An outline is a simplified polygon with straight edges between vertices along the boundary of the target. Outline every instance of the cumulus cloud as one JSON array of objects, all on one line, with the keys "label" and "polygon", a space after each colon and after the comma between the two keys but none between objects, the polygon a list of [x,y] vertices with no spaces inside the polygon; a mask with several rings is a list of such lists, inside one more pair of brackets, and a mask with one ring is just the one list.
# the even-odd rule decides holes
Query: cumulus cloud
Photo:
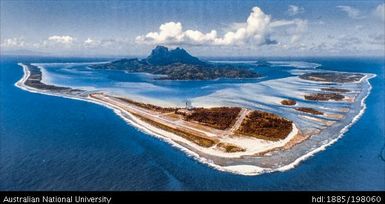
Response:
[{"label": "cumulus cloud", "polygon": [[383,4],[380,4],[375,8],[373,12],[374,16],[382,20],[383,21],[385,21],[385,3],[381,3]]},{"label": "cumulus cloud", "polygon": [[289,5],[287,12],[288,15],[290,16],[294,16],[300,14],[304,12],[304,8],[302,7],[301,7],[294,5]]},{"label": "cumulus cloud", "polygon": [[360,10],[352,7],[351,6],[341,5],[339,6],[337,6],[337,8],[346,13],[350,18],[355,19],[362,19],[366,17],[362,15]]},{"label": "cumulus cloud", "polygon": [[265,14],[259,7],[254,7],[251,12],[246,21],[242,23],[233,23],[228,26],[231,30],[226,32],[220,36],[216,30],[205,33],[198,30],[183,30],[182,22],[169,22],[160,25],[158,32],[150,32],[144,35],[136,36],[136,43],[141,44],[158,44],[179,45],[183,44],[190,45],[210,45],[225,46],[230,45],[234,46],[249,45],[257,46],[277,43],[277,41],[271,39],[271,29],[282,26],[293,26],[298,27],[298,32],[302,31],[306,28],[304,20],[297,19],[290,21],[281,20],[273,21],[270,15]]},{"label": "cumulus cloud", "polygon": [[67,44],[72,44],[74,40],[74,38],[68,35],[64,35],[60,36],[58,35],[55,35],[48,37],[48,40],[52,42],[64,44],[69,45]]},{"label": "cumulus cloud", "polygon": [[235,22],[233,23],[232,23],[228,25],[222,29],[225,33],[226,32],[237,30],[241,28],[246,26],[248,24],[245,22]]},{"label": "cumulus cloud", "polygon": [[20,48],[24,47],[26,43],[25,43],[24,39],[20,37],[20,38],[15,37],[13,38],[4,39],[2,43],[1,42],[1,47],[8,48]]}]

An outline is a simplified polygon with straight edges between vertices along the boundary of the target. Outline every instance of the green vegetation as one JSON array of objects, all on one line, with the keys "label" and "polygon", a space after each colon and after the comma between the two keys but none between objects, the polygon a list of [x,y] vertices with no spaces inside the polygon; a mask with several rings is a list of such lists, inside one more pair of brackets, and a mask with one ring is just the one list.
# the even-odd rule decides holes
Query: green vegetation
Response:
[{"label": "green vegetation", "polygon": [[241,108],[237,107],[218,107],[214,108],[196,108],[191,111],[191,114],[185,115],[185,119],[195,121],[205,125],[211,127],[222,130],[229,128],[232,124],[234,124],[236,119],[238,115],[241,110]]},{"label": "green vegetation", "polygon": [[73,94],[82,92],[82,90],[77,89],[73,89],[65,87],[61,87],[52,85],[48,85],[41,82],[42,77],[42,73],[39,67],[29,64],[25,65],[27,66],[30,73],[29,77],[26,79],[25,84],[27,86],[42,90],[48,90],[54,92],[64,92],[71,93]]},{"label": "green vegetation", "polygon": [[365,76],[364,74],[352,73],[346,73],[328,72],[316,72],[312,73],[307,73],[300,76],[298,76],[302,79],[316,81],[331,82],[344,83],[351,82],[355,82],[360,80]]},{"label": "green vegetation", "polygon": [[91,68],[98,69],[124,70],[130,72],[142,72],[160,75],[157,79],[160,80],[210,80],[220,78],[255,78],[260,76],[253,71],[249,70],[246,65],[221,64],[204,62],[195,57],[194,57],[187,53],[184,49],[178,48],[169,51],[167,47],[157,46],[147,58],[140,60],[136,58],[130,59],[123,59],[104,64],[98,64],[90,66]]},{"label": "green vegetation", "polygon": [[228,143],[218,143],[217,146],[218,147],[221,149],[222,149],[226,152],[230,153],[237,152],[243,152],[246,150],[242,148]]},{"label": "green vegetation", "polygon": [[292,121],[290,121],[274,114],[260,111],[257,110],[250,113],[246,117],[242,123],[240,127],[236,132],[243,135],[249,135],[261,139],[276,141],[285,138],[292,130]]},{"label": "green vegetation", "polygon": [[143,108],[154,111],[164,113],[170,112],[174,112],[178,109],[176,108],[168,108],[157,106],[155,105],[142,103],[138,102],[122,97],[113,97],[115,98],[130,104]]},{"label": "green vegetation", "polygon": [[309,113],[315,115],[323,115],[323,112],[318,111],[312,108],[304,107],[300,107],[298,108],[294,108],[297,110],[303,112]]},{"label": "green vegetation", "polygon": [[351,92],[349,90],[345,89],[330,87],[332,88],[321,88],[321,90],[326,91],[335,92],[344,93]]},{"label": "green vegetation", "polygon": [[321,101],[325,101],[332,100],[339,101],[345,98],[344,96],[338,93],[317,93],[315,94],[306,95],[303,97],[307,100]]},{"label": "green vegetation", "polygon": [[282,100],[281,103],[283,105],[291,106],[296,104],[296,101],[288,99],[284,100]]}]

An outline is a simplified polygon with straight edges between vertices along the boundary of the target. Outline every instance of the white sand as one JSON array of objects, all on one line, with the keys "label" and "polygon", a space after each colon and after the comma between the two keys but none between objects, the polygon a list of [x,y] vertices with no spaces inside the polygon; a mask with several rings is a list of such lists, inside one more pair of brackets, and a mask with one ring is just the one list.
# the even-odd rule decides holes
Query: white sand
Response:
[{"label": "white sand", "polygon": [[[26,65],[19,63],[19,65],[23,67],[24,73],[23,78],[14,84],[20,88],[31,92],[57,96],[96,103],[112,109],[126,121],[143,131],[149,134],[157,137],[180,149],[199,161],[219,170],[245,175],[258,175],[264,173],[275,171],[285,171],[294,167],[304,160],[310,157],[316,153],[323,150],[328,146],[332,144],[342,137],[345,132],[358,120],[364,112],[366,108],[365,100],[371,91],[369,90],[367,95],[361,100],[361,106],[362,108],[358,115],[353,118],[352,122],[341,130],[339,136],[331,141],[326,141],[321,147],[315,147],[307,153],[288,164],[274,169],[260,167],[252,165],[242,165],[220,166],[205,158],[198,154],[201,152],[217,156],[230,158],[234,157],[238,157],[242,155],[252,154],[265,151],[269,149],[283,146],[299,132],[293,122],[293,130],[285,139],[275,142],[265,141],[252,138],[225,138],[224,141],[246,147],[246,152],[234,153],[227,153],[221,152],[212,148],[207,149],[199,146],[185,139],[173,134],[152,126],[140,120],[129,113],[116,106],[88,98],[83,98],[57,94],[48,92],[25,86],[25,80],[29,77],[30,73]],[[367,81],[376,75],[368,75],[363,78]],[[129,116],[130,117],[123,116],[122,112]],[[183,147],[180,143],[186,144]]]},{"label": "white sand", "polygon": [[[297,126],[293,123],[293,127],[291,132],[285,139],[277,141],[268,141],[251,137],[236,137],[224,136],[220,138],[221,143],[222,142],[230,143],[245,149],[245,152],[238,152],[230,153],[224,152],[218,149],[214,146],[209,148],[202,147],[184,138],[151,125],[139,119],[128,112],[119,106],[100,100],[94,98],[88,97],[89,100],[104,104],[113,108],[113,109],[130,116],[131,123],[135,123],[136,126],[140,126],[141,128],[149,131],[150,132],[172,140],[176,142],[186,144],[190,149],[192,148],[198,151],[198,152],[214,156],[226,158],[237,158],[248,155],[252,155],[272,149],[283,146],[293,138],[298,132]],[[208,136],[219,139],[216,135],[211,135]],[[193,128],[194,130],[205,133],[204,131]]]}]

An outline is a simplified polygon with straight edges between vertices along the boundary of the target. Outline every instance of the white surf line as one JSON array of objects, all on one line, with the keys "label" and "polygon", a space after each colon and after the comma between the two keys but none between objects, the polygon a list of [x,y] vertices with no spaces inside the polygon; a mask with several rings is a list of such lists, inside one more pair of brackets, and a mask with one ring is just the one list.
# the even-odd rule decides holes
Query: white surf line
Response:
[{"label": "white surf line", "polygon": [[[188,146],[200,152],[204,153],[206,151],[198,150],[201,148],[193,143],[172,133],[168,132],[145,123],[130,113],[120,108],[113,105],[86,98],[64,95],[57,94],[41,90],[27,86],[24,83],[30,75],[30,73],[26,65],[20,63],[19,65],[23,67],[24,74],[22,79],[15,83],[15,85],[23,90],[34,93],[65,98],[70,99],[78,100],[92,103],[97,104],[112,110],[120,117],[125,121],[141,131],[145,133],[160,139],[168,143],[182,151],[186,153],[186,155],[194,159],[215,169],[225,172],[243,175],[248,175],[248,172],[242,172],[242,169],[234,170],[230,168],[216,164],[211,160],[201,156],[197,153],[184,146],[179,144],[178,142],[187,143]],[[131,119],[131,120],[124,116],[122,113],[128,115]],[[257,166],[253,166],[253,168],[261,168]],[[199,147],[197,148],[193,146]],[[226,155],[223,156],[226,157]]]},{"label": "white surf line", "polygon": [[[261,152],[271,149],[284,146],[288,142],[298,133],[298,129],[293,122],[293,129],[286,138],[273,143],[268,146],[259,148],[258,150],[250,148],[250,142],[257,142],[252,140],[248,139],[246,143],[241,141],[244,139],[239,139],[236,141],[229,141],[230,138],[222,138],[222,142],[229,142],[236,145],[239,145],[246,148],[248,150],[244,152],[238,152],[229,154],[218,150],[214,148],[215,146],[208,148],[204,148],[192,142],[172,133],[176,137],[172,136],[171,138],[177,141],[182,140],[183,143],[187,144],[191,147],[204,154],[225,158],[231,159],[232,158],[239,158],[243,156],[250,156],[255,154]],[[122,106],[118,103],[114,103],[115,101],[111,99],[107,100],[111,102],[108,102],[100,98],[94,97],[89,97],[90,99],[95,100],[101,103],[104,103],[113,107],[124,113],[131,113],[124,108],[127,106]],[[170,137],[169,132],[159,128],[156,130],[161,130],[163,135],[169,135],[166,137]],[[143,127],[144,126],[149,127],[157,127],[150,124],[145,123],[141,121],[140,123],[144,123]],[[154,117],[152,114],[144,113],[150,117]],[[256,147],[261,144],[255,143]],[[104,95],[103,98],[107,98]],[[185,126],[188,128],[190,126]]]},{"label": "white surf line", "polygon": [[365,101],[366,99],[370,94],[372,87],[372,86],[368,80],[377,76],[374,74],[369,74],[365,76],[365,78],[366,83],[368,83],[369,87],[368,91],[365,97],[363,97],[360,103],[361,107],[362,107],[360,111],[352,120],[349,124],[340,130],[340,133],[338,137],[319,147],[314,149],[306,154],[298,158],[291,163],[287,165],[274,169],[270,169],[266,168],[265,169],[257,168],[253,169],[254,166],[250,165],[242,165],[228,166],[233,170],[237,170],[241,168],[245,171],[247,170],[250,172],[244,172],[244,175],[248,175],[252,176],[254,175],[258,175],[262,173],[268,173],[272,172],[277,171],[283,172],[291,169],[296,167],[297,166],[303,161],[313,156],[317,153],[326,150],[326,146],[327,147],[333,144],[343,137],[344,135],[354,123],[358,121],[359,119],[364,113],[367,107]]},{"label": "white surf line", "polygon": [[115,101],[107,96],[108,97],[104,96],[102,97],[113,103],[117,103],[120,105],[124,106],[128,108],[134,109],[136,111],[146,115],[151,118],[151,117],[155,117],[160,120],[167,123],[171,123],[171,124],[184,127],[184,128],[193,130],[204,134],[207,136],[211,137],[215,137],[217,135],[212,133],[211,133],[198,129],[197,129],[193,127],[187,126],[183,124],[173,121],[167,119],[162,117],[158,117],[161,115],[154,115],[146,111],[139,108],[137,108],[131,105],[126,104],[119,104],[120,103],[116,101]]},{"label": "white surf line", "polygon": [[[117,107],[111,105],[87,98],[83,98],[71,96],[56,94],[39,90],[25,85],[24,83],[30,75],[28,68],[23,63],[18,63],[18,65],[22,66],[24,71],[24,76],[14,85],[23,90],[34,93],[65,98],[69,99],[78,100],[91,103],[97,104],[112,110],[120,117],[125,121],[144,133],[155,137],[163,141],[180,150],[190,157],[217,170],[243,175],[242,171],[229,171],[225,168],[221,166],[216,164],[212,161],[201,156],[197,153],[174,141],[172,137],[168,137],[156,132],[160,132],[165,131],[154,127],[150,126],[139,119],[133,115]],[[124,116],[123,113],[129,116],[131,120]],[[174,133],[164,132],[167,134],[172,134]],[[183,139],[178,136],[174,135],[179,138]],[[155,132],[154,129],[158,129]],[[190,143],[186,140],[185,142]]]},{"label": "white surf line", "polygon": [[[308,158],[309,158],[318,152],[325,150],[327,146],[330,146],[343,136],[354,123],[362,116],[365,111],[366,107],[365,100],[370,94],[372,87],[368,80],[376,76],[375,74],[371,74],[366,77],[366,81],[369,85],[368,92],[366,96],[362,98],[361,103],[361,107],[363,107],[357,115],[353,118],[352,122],[347,125],[340,131],[340,135],[336,138],[325,144],[317,148],[298,158],[292,162],[284,166],[276,168],[263,168],[259,166],[255,165],[237,165],[221,166],[208,159],[201,156],[197,153],[183,146],[172,140],[172,139],[157,133],[150,129],[158,128],[152,126],[148,127],[148,124],[140,125],[140,120],[131,114],[125,111],[124,112],[136,121],[130,120],[126,117],[122,115],[122,111],[113,107],[110,105],[85,98],[55,94],[48,92],[25,86],[24,83],[29,77],[30,73],[26,66],[22,63],[18,63],[18,65],[22,66],[24,71],[23,78],[14,84],[16,86],[22,89],[30,92],[72,99],[84,101],[94,103],[111,109],[119,116],[124,120],[140,130],[141,130],[148,134],[159,138],[184,152],[189,156],[215,169],[226,172],[248,176],[253,176],[277,171],[281,171],[281,172],[289,170],[295,167]],[[172,134],[173,133],[165,132],[168,134]],[[162,131],[164,130],[158,129],[158,131]]]},{"label": "white surf line", "polygon": [[[139,119],[134,116],[127,111],[123,110],[119,107],[117,107],[112,104],[108,104],[104,102],[95,100],[88,98],[72,96],[57,94],[50,92],[39,90],[32,87],[26,86],[23,84],[17,84],[17,86],[20,85],[22,89],[30,92],[42,94],[47,95],[55,96],[72,99],[95,103],[96,104],[101,105],[108,108],[113,110],[127,122],[127,118],[122,115],[117,113],[123,112],[127,115],[130,115],[132,119],[138,121]],[[225,153],[219,152],[216,149],[214,154],[210,150],[210,148],[205,149],[185,139],[176,135],[176,139],[174,140],[182,139],[185,144],[187,143],[189,147],[193,148],[197,151],[202,153],[231,159],[232,158],[238,158],[243,155],[248,155],[256,153],[254,152],[245,152],[238,155],[233,154],[231,155]],[[24,65],[23,68],[26,67],[22,82],[29,78],[27,77],[30,75],[27,66]],[[296,134],[295,129],[297,128],[293,128],[293,130],[285,140],[290,138]],[[144,123],[140,126],[147,128],[149,127],[153,128],[154,127]],[[168,132],[164,132],[164,130],[158,129],[158,131],[163,131],[163,135],[171,134]],[[243,174],[239,172],[237,172],[232,173]],[[130,124],[134,123],[131,120]],[[143,123],[141,120],[139,123]],[[154,132],[153,130],[149,133]],[[275,146],[280,144],[275,144]],[[218,169],[218,167],[215,168]],[[228,170],[223,170],[226,171]]]}]

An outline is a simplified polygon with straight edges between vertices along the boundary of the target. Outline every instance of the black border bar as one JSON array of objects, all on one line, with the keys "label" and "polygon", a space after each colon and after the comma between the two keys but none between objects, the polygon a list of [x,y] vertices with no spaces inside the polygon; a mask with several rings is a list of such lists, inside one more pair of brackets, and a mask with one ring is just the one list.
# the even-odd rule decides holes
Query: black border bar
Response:
[{"label": "black border bar", "polygon": [[[165,192],[121,191],[2,191],[0,194],[0,203],[90,203],[104,203],[108,204],[123,203],[137,203],[133,201],[140,200],[142,204],[147,202],[164,203],[172,202],[183,203],[186,201],[197,203],[205,203],[209,202],[218,203],[223,200],[228,201],[232,200],[238,203],[244,202],[261,203],[266,203],[265,200],[269,203],[306,203],[321,204],[344,203],[348,204],[365,203],[384,203],[385,197],[385,191],[355,191],[351,192],[343,191],[306,191],[299,192],[295,191],[283,192],[272,191],[266,192],[231,192],[227,191],[193,192]],[[52,199],[47,199],[43,200],[43,197]]]}]

